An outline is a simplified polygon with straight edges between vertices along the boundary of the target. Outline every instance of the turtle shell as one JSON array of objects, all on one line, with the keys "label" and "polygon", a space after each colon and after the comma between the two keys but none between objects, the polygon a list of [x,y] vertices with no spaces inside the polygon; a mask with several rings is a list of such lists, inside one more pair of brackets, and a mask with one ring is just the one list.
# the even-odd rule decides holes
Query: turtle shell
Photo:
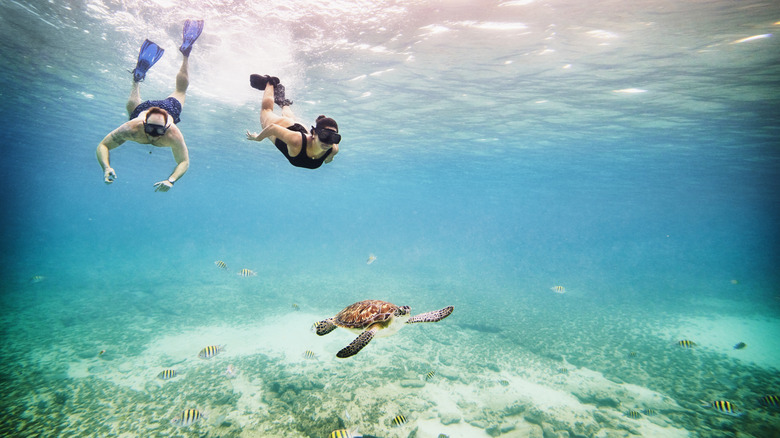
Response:
[{"label": "turtle shell", "polygon": [[377,322],[385,322],[391,319],[399,307],[391,303],[379,300],[365,300],[352,304],[341,311],[334,317],[333,322],[337,325],[342,327],[360,329],[365,328]]}]

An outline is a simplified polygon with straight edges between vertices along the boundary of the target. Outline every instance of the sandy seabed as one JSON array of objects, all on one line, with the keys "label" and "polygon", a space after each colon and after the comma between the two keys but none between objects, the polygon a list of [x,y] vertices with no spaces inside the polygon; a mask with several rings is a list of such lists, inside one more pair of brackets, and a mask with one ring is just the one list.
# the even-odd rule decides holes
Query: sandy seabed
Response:
[{"label": "sandy seabed", "polygon": [[[100,357],[70,363],[69,374],[72,378],[94,377],[137,392],[157,393],[178,384],[176,403],[166,405],[153,395],[151,402],[162,415],[153,431],[163,434],[219,432],[223,436],[272,436],[285,430],[285,436],[324,436],[339,427],[358,428],[361,433],[384,437],[437,437],[540,436],[544,435],[621,436],[636,435],[662,437],[689,436],[685,429],[676,427],[663,413],[682,410],[671,398],[640,386],[610,381],[598,372],[501,346],[493,339],[488,346],[478,333],[454,334],[445,323],[409,326],[393,337],[376,339],[356,357],[338,360],[334,354],[353,339],[354,335],[342,329],[320,338],[309,329],[322,316],[294,311],[287,315],[273,317],[262,324],[239,327],[222,326],[202,327],[160,337],[138,355],[122,361],[104,361]],[[199,408],[208,418],[188,428],[178,429],[164,421],[186,408]],[[211,360],[198,359],[198,351],[209,345],[223,345],[226,349]],[[161,381],[155,376],[165,368],[174,368],[181,374],[170,381]],[[304,417],[314,425],[325,417],[330,425],[315,431],[301,425]],[[655,414],[631,418],[626,414],[631,410],[655,410]],[[405,425],[394,426],[391,419],[400,414],[409,419]],[[113,430],[117,433],[128,426],[113,418]],[[234,378],[225,374],[229,364],[237,371]],[[314,354],[314,359],[303,356],[307,350]],[[219,399],[215,402],[207,395],[210,391]],[[482,349],[492,350],[487,356]]]}]

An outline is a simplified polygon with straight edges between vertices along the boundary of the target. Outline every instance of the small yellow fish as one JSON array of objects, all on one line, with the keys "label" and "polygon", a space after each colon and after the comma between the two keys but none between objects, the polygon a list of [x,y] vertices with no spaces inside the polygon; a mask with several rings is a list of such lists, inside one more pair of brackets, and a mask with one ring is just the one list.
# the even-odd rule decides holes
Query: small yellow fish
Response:
[{"label": "small yellow fish", "polygon": [[329,438],[363,438],[359,434],[357,428],[351,430],[343,429],[336,430],[332,432],[329,436]]},{"label": "small yellow fish", "polygon": [[400,426],[404,424],[408,421],[406,417],[402,415],[396,415],[392,420],[393,427],[394,426]]},{"label": "small yellow fish", "polygon": [[566,367],[562,367],[558,369],[558,372],[562,374],[568,374],[569,372],[569,371]]},{"label": "small yellow fish", "polygon": [[29,283],[34,284],[41,282],[45,280],[45,277],[43,276],[37,275],[30,277]]},{"label": "small yellow fish", "polygon": [[206,418],[196,409],[185,409],[170,422],[174,425],[181,427],[187,427],[193,424],[202,418]]},{"label": "small yellow fish", "polygon": [[641,415],[639,411],[635,410],[631,409],[633,410],[629,410],[627,413],[628,416],[633,419],[637,419],[641,418]]},{"label": "small yellow fish", "polygon": [[177,376],[178,372],[174,369],[165,369],[158,374],[157,377],[158,378],[162,380],[168,380],[173,378]]},{"label": "small yellow fish", "polygon": [[213,345],[205,347],[198,353],[198,357],[202,359],[209,359],[215,356],[224,351],[224,346],[220,345]]},{"label": "small yellow fish", "polygon": [[303,353],[303,357],[306,359],[317,359],[317,355],[312,351],[311,350],[307,350]]},{"label": "small yellow fish", "polygon": [[732,403],[728,401],[721,400],[717,400],[710,403],[701,400],[702,407],[712,407],[716,410],[728,415],[735,416],[740,416],[744,415],[744,411],[740,413],[736,412],[736,406]]},{"label": "small yellow fish", "polygon": [[565,287],[561,286],[554,286],[550,289],[554,292],[560,294],[564,294],[566,291]]},{"label": "small yellow fish", "polygon": [[249,269],[243,269],[238,272],[238,275],[245,278],[255,276],[256,274],[255,272]]},{"label": "small yellow fish", "polygon": [[772,407],[776,407],[780,406],[780,396],[776,395],[767,395],[759,399],[759,403],[765,406]]},{"label": "small yellow fish", "polygon": [[433,371],[429,371],[425,376],[425,380],[430,380],[436,375],[436,371],[432,370]]},{"label": "small yellow fish", "polygon": [[293,302],[292,307],[295,311],[299,311],[300,310],[300,306],[296,303],[294,303]]},{"label": "small yellow fish", "polygon": [[677,342],[677,345],[682,348],[692,348],[698,345],[692,341],[688,340],[681,340]]},{"label": "small yellow fish", "polygon": [[226,263],[221,260],[218,260],[214,262],[217,267],[224,270],[227,270],[228,268],[226,264]]},{"label": "small yellow fish", "polygon": [[502,380],[498,380],[498,383],[502,386],[509,386],[510,382],[509,381],[505,379],[500,379]]},{"label": "small yellow fish", "polygon": [[374,254],[370,254],[367,260],[366,264],[370,265],[371,264],[376,260],[376,256]]},{"label": "small yellow fish", "polygon": [[101,356],[107,351],[104,349],[102,350],[98,353],[98,356]]}]

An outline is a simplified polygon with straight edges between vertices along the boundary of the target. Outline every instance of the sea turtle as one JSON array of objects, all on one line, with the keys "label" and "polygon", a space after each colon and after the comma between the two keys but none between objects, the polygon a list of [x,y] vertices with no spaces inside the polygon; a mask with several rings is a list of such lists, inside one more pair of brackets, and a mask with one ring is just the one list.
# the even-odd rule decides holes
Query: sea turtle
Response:
[{"label": "sea turtle", "polygon": [[319,336],[326,335],[338,327],[345,328],[360,334],[354,341],[337,353],[337,357],[346,358],[355,355],[372,340],[374,336],[382,337],[394,334],[405,324],[425,322],[437,322],[449,316],[454,310],[454,306],[449,306],[440,310],[428,312],[414,316],[410,316],[411,307],[407,306],[397,306],[391,303],[379,300],[365,300],[353,304],[340,311],[336,316],[315,323],[313,328]]}]

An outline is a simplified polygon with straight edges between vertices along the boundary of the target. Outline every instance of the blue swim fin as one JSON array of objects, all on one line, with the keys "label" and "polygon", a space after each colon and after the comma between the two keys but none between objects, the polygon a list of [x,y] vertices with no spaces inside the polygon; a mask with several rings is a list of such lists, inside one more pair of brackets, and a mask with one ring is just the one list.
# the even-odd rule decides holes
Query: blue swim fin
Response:
[{"label": "blue swim fin", "polygon": [[188,20],[185,21],[183,32],[183,42],[180,48],[181,53],[185,56],[189,56],[193,44],[201,34],[203,28],[204,22],[203,20]]},{"label": "blue swim fin", "polygon": [[137,64],[134,70],[132,71],[135,83],[143,80],[147,71],[162,57],[164,50],[150,40],[146,39],[143,44],[139,53]]}]

